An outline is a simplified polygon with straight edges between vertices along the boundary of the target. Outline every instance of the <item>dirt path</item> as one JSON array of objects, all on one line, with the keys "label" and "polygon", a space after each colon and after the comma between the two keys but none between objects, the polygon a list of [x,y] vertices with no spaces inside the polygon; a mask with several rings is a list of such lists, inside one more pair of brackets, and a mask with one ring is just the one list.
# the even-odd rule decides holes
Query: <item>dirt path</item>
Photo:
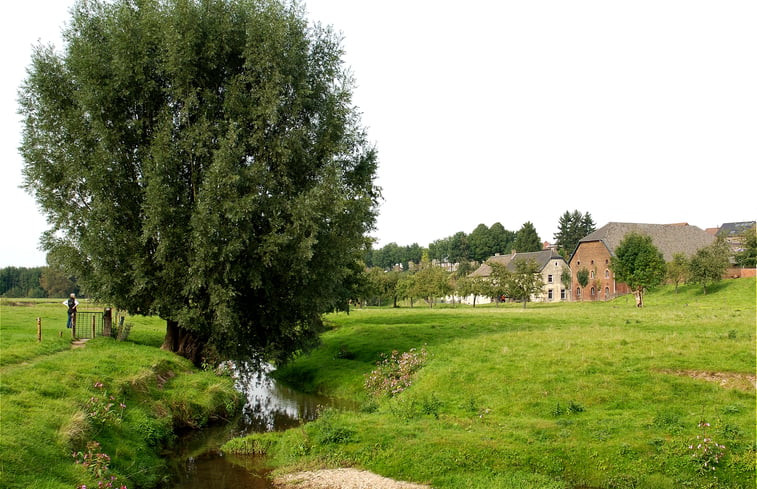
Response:
[{"label": "dirt path", "polygon": [[431,489],[431,486],[416,484],[394,480],[377,475],[367,471],[362,471],[355,469],[344,468],[340,469],[329,469],[289,474],[275,478],[274,485],[279,489]]},{"label": "dirt path", "polygon": [[717,372],[690,370],[660,370],[660,372],[671,375],[684,376],[719,384],[721,387],[729,389],[736,389],[748,392],[757,389],[757,380],[756,376],[752,374],[731,372]]},{"label": "dirt path", "polygon": [[83,348],[88,340],[90,339],[87,338],[83,339],[77,339],[71,342],[71,347],[72,349]]}]

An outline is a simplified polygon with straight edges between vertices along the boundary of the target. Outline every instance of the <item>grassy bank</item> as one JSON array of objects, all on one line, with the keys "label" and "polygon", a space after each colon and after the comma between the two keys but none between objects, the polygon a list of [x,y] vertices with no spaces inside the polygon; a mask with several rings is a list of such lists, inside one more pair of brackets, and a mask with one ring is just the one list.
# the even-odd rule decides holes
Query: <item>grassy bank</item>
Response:
[{"label": "grassy bank", "polygon": [[[630,297],[611,302],[540,305],[436,309],[368,309],[330,316],[333,329],[324,335],[322,347],[279,370],[278,376],[304,389],[360,400],[365,408],[357,413],[326,412],[319,420],[272,439],[233,441],[227,448],[267,450],[277,464],[290,468],[356,466],[398,479],[429,483],[438,488],[673,488],[686,487],[755,488],[755,279],[725,281],[705,296],[698,287],[666,288],[649,295],[644,309],[635,308]],[[424,347],[429,355],[408,389],[393,397],[368,395],[363,383],[382,355]]]},{"label": "grassy bank", "polygon": [[[66,313],[59,301],[3,300],[0,304],[0,488],[18,488],[71,489],[82,484],[97,488],[97,482],[116,477],[117,486],[154,487],[165,478],[165,462],[160,455],[161,446],[171,440],[176,429],[202,426],[214,418],[226,416],[236,409],[238,395],[233,388],[231,379],[196,370],[190,363],[175,355],[158,349],[165,329],[156,318],[128,318],[134,324],[129,341],[119,342],[109,338],[99,338],[88,342],[84,348],[72,349],[70,331],[65,328]],[[36,341],[36,317],[42,318],[43,342]],[[82,303],[80,309],[98,309]]]}]

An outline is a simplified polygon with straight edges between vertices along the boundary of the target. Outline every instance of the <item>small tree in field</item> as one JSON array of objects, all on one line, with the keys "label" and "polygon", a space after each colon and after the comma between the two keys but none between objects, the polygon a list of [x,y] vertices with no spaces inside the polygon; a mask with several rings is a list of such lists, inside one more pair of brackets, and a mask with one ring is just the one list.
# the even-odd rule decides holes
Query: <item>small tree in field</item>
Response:
[{"label": "small tree in field", "polygon": [[[589,270],[585,266],[577,271],[576,276],[577,281],[581,287],[582,290],[584,290],[588,284],[590,275]],[[583,297],[583,294],[580,296]]]},{"label": "small tree in field", "polygon": [[428,260],[422,260],[421,268],[413,277],[413,282],[411,292],[411,296],[423,298],[432,308],[436,298],[448,295],[452,290],[449,280],[449,273],[437,266],[432,266]]},{"label": "small tree in field", "polygon": [[709,246],[699,249],[692,258],[690,264],[690,270],[691,280],[695,283],[701,284],[703,288],[703,293],[707,293],[707,286],[715,283],[721,280],[729,265],[729,260],[730,252],[728,244],[724,240],[720,239]]},{"label": "small tree in field", "polygon": [[666,279],[675,284],[675,291],[677,294],[679,283],[685,283],[690,275],[690,266],[689,261],[685,254],[681,253],[675,253],[672,261],[666,264]]},{"label": "small tree in field", "polygon": [[742,234],[742,241],[743,249],[735,255],[736,264],[745,268],[753,268],[757,267],[757,227],[753,226]]},{"label": "small tree in field", "polygon": [[508,296],[523,302],[523,308],[525,308],[532,294],[539,293],[543,287],[542,279],[539,273],[539,265],[533,260],[516,260],[514,263],[515,270],[510,275],[507,285]]},{"label": "small tree in field", "polygon": [[487,282],[488,287],[487,294],[494,299],[497,304],[499,303],[501,298],[508,295],[508,284],[510,280],[511,273],[504,264],[494,262],[490,264],[492,270],[488,281]]},{"label": "small tree in field", "polygon": [[400,276],[395,287],[396,296],[401,299],[406,298],[410,300],[410,307],[412,308],[414,303],[414,299],[418,297],[415,294],[415,274],[408,272],[403,272]]},{"label": "small tree in field", "polygon": [[611,265],[618,281],[624,282],[634,291],[637,307],[643,307],[643,297],[644,291],[661,283],[665,276],[665,262],[661,252],[655,247],[650,236],[634,233],[630,233],[625,236],[616,250]]},{"label": "small tree in field", "polygon": [[481,277],[468,277],[461,277],[457,282],[457,292],[460,296],[465,297],[472,295],[473,297],[473,307],[475,307],[477,297],[481,295],[485,295],[487,289],[485,280]]}]

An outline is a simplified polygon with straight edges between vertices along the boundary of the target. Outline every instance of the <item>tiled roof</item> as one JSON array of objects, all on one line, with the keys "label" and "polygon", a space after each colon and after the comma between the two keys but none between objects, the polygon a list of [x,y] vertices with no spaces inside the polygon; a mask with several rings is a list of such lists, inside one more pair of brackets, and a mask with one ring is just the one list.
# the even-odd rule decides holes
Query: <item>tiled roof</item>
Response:
[{"label": "tiled roof", "polygon": [[753,227],[755,227],[755,221],[748,221],[744,222],[740,222],[724,223],[719,229],[717,235],[726,237],[727,236],[734,236],[742,234]]},{"label": "tiled roof", "polygon": [[675,253],[683,253],[690,257],[699,249],[710,245],[716,238],[695,226],[675,224],[647,224],[610,222],[579,241],[579,246],[581,242],[602,241],[614,257],[615,250],[626,235],[632,232],[650,236],[654,244],[662,254],[666,261],[671,261]]},{"label": "tiled roof", "polygon": [[471,277],[487,277],[491,275],[492,269],[489,264],[493,262],[505,265],[511,271],[515,270],[514,262],[520,260],[534,260],[538,265],[540,271],[548,264],[551,259],[564,259],[552,249],[535,252],[531,252],[502,255],[496,255],[491,257],[476,270],[469,275]]}]

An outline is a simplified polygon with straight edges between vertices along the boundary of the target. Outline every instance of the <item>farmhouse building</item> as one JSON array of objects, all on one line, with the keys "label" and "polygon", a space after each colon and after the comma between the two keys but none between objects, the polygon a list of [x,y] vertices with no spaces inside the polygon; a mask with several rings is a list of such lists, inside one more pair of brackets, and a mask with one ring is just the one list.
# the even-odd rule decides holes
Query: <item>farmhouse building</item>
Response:
[{"label": "farmhouse building", "polygon": [[544,285],[541,293],[531,297],[531,301],[554,302],[568,299],[568,291],[561,281],[562,271],[568,267],[563,257],[557,254],[552,248],[538,252],[518,253],[514,251],[510,254],[502,255],[496,255],[490,258],[469,276],[474,277],[489,277],[492,272],[491,263],[498,263],[504,265],[511,271],[515,271],[515,262],[519,260],[527,261],[532,260],[537,263]]},{"label": "farmhouse building", "polygon": [[[698,249],[708,246],[716,239],[713,235],[687,223],[671,224],[643,224],[610,222],[601,228],[581,239],[569,261],[572,280],[571,290],[573,300],[606,300],[631,292],[626,284],[617,282],[610,266],[611,261],[616,249],[626,235],[633,232],[650,236],[653,243],[662,254],[666,262],[670,262],[675,254],[682,253],[689,257],[693,256]],[[585,288],[580,285],[577,279],[578,272],[585,268],[589,273],[589,281]]]},{"label": "farmhouse building", "polygon": [[717,229],[716,236],[723,238],[730,246],[733,253],[743,252],[744,248],[744,234],[753,228],[757,225],[756,221],[746,221],[742,222],[723,223],[721,227]]}]

